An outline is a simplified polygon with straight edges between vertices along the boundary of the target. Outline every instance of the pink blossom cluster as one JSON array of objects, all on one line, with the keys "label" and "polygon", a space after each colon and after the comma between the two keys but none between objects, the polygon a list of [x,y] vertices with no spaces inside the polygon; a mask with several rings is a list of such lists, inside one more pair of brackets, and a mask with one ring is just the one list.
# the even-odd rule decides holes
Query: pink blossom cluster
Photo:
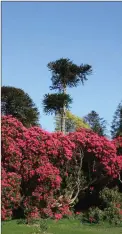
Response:
[{"label": "pink blossom cluster", "polygon": [[116,146],[114,142],[107,139],[108,138],[98,136],[97,134],[90,130],[82,129],[74,133],[70,133],[69,136],[70,136],[70,140],[74,142],[76,148],[82,148],[85,156],[85,162],[91,164],[91,174],[97,174],[99,171],[99,175],[101,172],[101,175],[105,173],[112,177],[113,178],[118,178],[118,176],[120,173],[122,169],[122,155],[118,156],[117,154],[117,150]]},{"label": "pink blossom cluster", "polygon": [[[45,217],[51,217],[57,219],[57,220],[66,215],[71,215],[70,206],[70,201],[64,196],[60,199],[59,199],[61,195],[68,186],[69,180],[68,180],[78,164],[78,157],[81,157],[81,152],[82,150],[84,155],[82,169],[84,173],[88,174],[87,167],[89,165],[91,176],[98,178],[99,174],[113,178],[117,178],[122,170],[122,155],[117,156],[117,151],[115,142],[109,141],[105,137],[101,137],[89,130],[83,129],[76,132],[65,135],[61,133],[50,133],[38,127],[32,127],[27,129],[16,119],[11,116],[3,116],[2,119],[2,175],[2,219],[5,220],[13,217],[13,210],[18,208],[19,206],[23,207],[25,215],[28,220],[31,218]],[[77,179],[77,172],[73,177],[74,183]],[[90,190],[96,189],[91,185]]]}]

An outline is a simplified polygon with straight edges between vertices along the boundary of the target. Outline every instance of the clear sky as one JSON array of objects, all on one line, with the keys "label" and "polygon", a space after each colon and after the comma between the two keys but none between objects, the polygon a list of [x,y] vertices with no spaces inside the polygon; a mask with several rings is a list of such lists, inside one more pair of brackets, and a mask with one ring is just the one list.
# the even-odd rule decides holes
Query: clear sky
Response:
[{"label": "clear sky", "polygon": [[74,61],[75,64],[87,63],[93,66],[93,74],[89,78],[85,85],[70,89],[69,92],[73,98],[73,102],[71,110],[73,114],[75,114],[81,117],[87,114],[92,110],[94,110],[100,114],[100,116],[106,119],[110,126],[115,109],[122,98],[122,2],[2,2],[2,85],[7,85],[21,88],[29,94],[39,109],[40,113],[40,122],[43,128],[50,131],[54,131],[54,116],[47,116],[43,113],[42,100],[44,94],[49,92],[50,81],[51,75],[47,67],[47,63],[58,59],[62,57],[67,57]]}]

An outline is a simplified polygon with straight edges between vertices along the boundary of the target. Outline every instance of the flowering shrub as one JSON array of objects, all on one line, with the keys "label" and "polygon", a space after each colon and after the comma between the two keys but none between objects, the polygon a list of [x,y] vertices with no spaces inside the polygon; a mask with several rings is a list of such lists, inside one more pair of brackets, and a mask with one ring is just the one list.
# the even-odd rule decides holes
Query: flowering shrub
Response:
[{"label": "flowering shrub", "polygon": [[117,225],[118,224],[122,224],[122,209],[120,209],[120,207],[115,206],[111,204],[111,206],[104,209],[104,220],[108,221],[109,223]]},{"label": "flowering shrub", "polygon": [[95,208],[91,208],[89,209],[86,217],[87,217],[88,222],[93,223],[100,223],[103,219],[103,211],[101,210],[97,207]]},{"label": "flowering shrub", "polygon": [[97,207],[91,207],[87,212],[85,211],[84,213],[80,212],[76,212],[76,218],[82,222],[83,223],[101,223],[99,222],[103,221],[104,214],[102,210],[101,210]]},{"label": "flowering shrub", "polygon": [[118,164],[115,144],[104,137],[101,137],[99,136],[95,133],[90,130],[85,129],[81,129],[81,130],[74,133],[71,133],[69,134],[70,140],[74,142],[76,147],[77,151],[81,149],[83,150],[84,154],[84,162],[83,169],[89,171],[89,174],[93,176],[94,177],[100,175],[100,177],[104,176],[105,174],[113,178],[117,178],[119,173],[121,169]]},{"label": "flowering shrub", "polygon": [[33,218],[36,219],[40,217],[51,217],[57,219],[59,219],[67,215],[71,215],[70,205],[73,205],[78,197],[79,193],[88,189],[92,192],[94,192],[96,184],[99,184],[102,180],[106,178],[106,184],[111,179],[118,178],[121,170],[121,156],[117,156],[115,143],[110,141],[103,137],[101,137],[89,130],[83,129],[65,136],[61,133],[50,133],[43,130],[38,127],[34,127],[27,129],[17,120],[11,116],[4,116],[2,119],[2,173],[2,220],[12,217],[12,211],[20,205],[24,210],[25,215],[28,221]]},{"label": "flowering shrub", "polygon": [[12,172],[5,173],[7,172],[2,168],[1,173],[2,180],[1,181],[1,185],[2,189],[1,194],[2,208],[1,206],[2,220],[4,220],[11,219],[12,215],[12,213],[13,209],[18,207],[20,204],[20,190],[21,176],[16,173]]},{"label": "flowering shrub", "polygon": [[118,224],[120,224],[122,221],[122,199],[121,195],[118,190],[118,188],[111,189],[107,188],[104,188],[100,193],[100,197],[102,204],[104,208],[104,219],[111,223]]},{"label": "flowering shrub", "polygon": [[116,138],[113,140],[113,144],[114,143],[117,150],[117,155],[122,155],[122,136],[120,136]]},{"label": "flowering shrub", "polygon": [[117,138],[113,140],[113,142],[115,145],[117,152],[117,157],[118,155],[117,160],[119,167],[120,172],[119,175],[119,180],[122,184],[122,136],[121,136],[117,137]]},{"label": "flowering shrub", "polygon": [[[120,207],[116,206],[111,203],[111,204],[104,209],[102,210],[97,207],[93,207],[92,209],[92,207],[88,210],[89,211],[85,213],[81,216],[80,220],[83,222],[94,223],[99,223],[105,221],[109,222],[109,223],[117,225],[118,224],[122,224],[122,209]],[[80,218],[80,215],[79,216]]]},{"label": "flowering shrub", "polygon": [[23,159],[22,150],[25,144],[24,138],[24,134],[26,130],[26,128],[16,119],[11,116],[4,116],[2,117],[1,132],[1,146],[2,162],[2,166],[7,170],[5,171],[20,173],[20,169],[22,160]]},{"label": "flowering shrub", "polygon": [[76,212],[75,215],[75,217],[76,219],[81,221],[82,223],[84,220],[84,213],[80,212]]},{"label": "flowering shrub", "polygon": [[23,184],[22,182],[22,187],[23,197],[24,195],[23,203],[25,214],[28,220],[32,218],[44,217],[47,216],[52,217],[54,216],[53,211],[52,209],[56,201],[55,200],[54,194],[59,190],[61,181],[59,170],[57,167],[53,166],[53,164],[49,161],[48,152],[50,153],[53,148],[53,143],[51,134],[48,133],[36,127],[35,127],[28,129],[28,131],[24,134],[26,144],[23,150],[24,157],[21,166],[21,173]]}]

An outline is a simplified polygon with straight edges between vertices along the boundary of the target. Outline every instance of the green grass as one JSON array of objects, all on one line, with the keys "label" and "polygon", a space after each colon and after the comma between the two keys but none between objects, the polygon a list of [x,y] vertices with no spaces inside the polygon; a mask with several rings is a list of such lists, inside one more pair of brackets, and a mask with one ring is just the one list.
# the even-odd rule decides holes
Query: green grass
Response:
[{"label": "green grass", "polygon": [[[55,221],[49,220],[48,223],[48,227],[47,234],[122,234],[122,227],[116,227],[109,225],[84,225],[80,224],[80,222],[76,220],[61,220],[57,222]],[[32,225],[18,224],[16,220],[14,220],[12,221],[2,222],[2,234],[36,234],[37,228],[36,226]],[[39,231],[38,233],[39,234]],[[41,231],[40,233],[41,234]]]}]

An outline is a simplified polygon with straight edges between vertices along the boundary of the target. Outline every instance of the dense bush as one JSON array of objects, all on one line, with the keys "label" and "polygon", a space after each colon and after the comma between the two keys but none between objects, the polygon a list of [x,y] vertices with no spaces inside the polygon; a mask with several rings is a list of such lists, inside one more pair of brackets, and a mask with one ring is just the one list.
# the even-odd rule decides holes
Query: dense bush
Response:
[{"label": "dense bush", "polygon": [[10,219],[11,218],[13,209],[18,208],[20,204],[21,195],[20,194],[20,188],[21,176],[16,173],[12,172],[5,173],[7,172],[2,168],[1,173],[2,180],[1,184],[2,188],[1,194],[2,206],[1,205],[2,220]]},{"label": "dense bush", "polygon": [[117,151],[117,155],[122,155],[122,137],[120,136],[118,137],[113,140],[114,145],[115,144]]},{"label": "dense bush", "polygon": [[93,224],[100,223],[102,221],[103,221],[104,216],[104,212],[100,209],[97,207],[90,207],[88,210],[83,213],[81,212],[76,212],[76,216],[75,214],[76,219],[80,220],[82,223],[95,223]]},{"label": "dense bush", "polygon": [[121,224],[122,224],[122,210],[118,207],[112,206],[112,205],[109,207],[105,208],[104,213],[104,220],[108,221],[110,224],[116,224],[114,225]]},{"label": "dense bush", "polygon": [[92,208],[92,206],[88,211],[86,215],[86,220],[91,223],[100,223],[103,219],[104,214],[102,210],[101,210],[97,207],[93,208],[95,207]]},{"label": "dense bush", "polygon": [[2,165],[7,172],[15,172],[20,174],[21,163],[23,159],[23,155],[22,151],[24,146],[25,146],[24,135],[27,130],[26,129],[19,121],[11,116],[4,116],[6,117],[2,117],[1,138],[1,145],[2,161]]},{"label": "dense bush", "polygon": [[122,197],[118,190],[118,188],[111,189],[105,188],[100,192],[100,196],[101,202],[104,208],[104,219],[110,223],[119,224],[122,222]]},{"label": "dense bush", "polygon": [[[97,135],[90,130],[82,129],[76,132],[68,134],[66,136],[61,133],[50,133],[43,130],[38,127],[34,127],[27,129],[17,120],[9,116],[4,116],[2,119],[2,176],[2,219],[4,220],[13,217],[12,211],[20,206],[24,211],[24,213],[28,221],[33,218],[46,217],[50,217],[58,219],[71,214],[71,208],[77,200],[79,193],[83,193],[88,190],[90,191],[94,191],[97,185],[106,185],[114,178],[118,178],[122,169],[121,166],[122,157],[116,155],[116,146],[114,142],[111,142],[105,138]],[[4,202],[6,198],[7,203]]]},{"label": "dense bush", "polygon": [[119,192],[117,187],[113,188],[114,189],[110,189],[106,187],[100,192],[100,196],[101,202],[103,206],[104,207],[106,208],[112,206],[110,205],[116,206],[117,204],[122,202],[121,200],[122,198],[120,193]]},{"label": "dense bush", "polygon": [[120,192],[119,194],[118,187],[111,189],[110,189],[106,187],[100,192],[99,196],[101,200],[101,204],[100,207],[91,207],[85,212],[84,213],[80,212],[76,212],[76,218],[80,220],[81,222],[94,223],[98,223],[103,222],[105,221],[115,225],[118,224],[122,224],[122,197]]}]

